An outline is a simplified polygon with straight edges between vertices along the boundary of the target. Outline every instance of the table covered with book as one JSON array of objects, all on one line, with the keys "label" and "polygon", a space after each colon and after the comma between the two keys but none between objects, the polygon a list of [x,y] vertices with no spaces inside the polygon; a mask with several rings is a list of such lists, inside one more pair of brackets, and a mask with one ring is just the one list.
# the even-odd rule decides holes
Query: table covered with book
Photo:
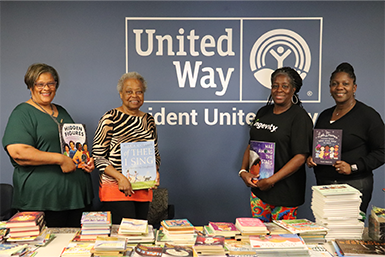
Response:
[{"label": "table covered with book", "polygon": [[[0,256],[41,257],[71,256],[92,257],[105,256],[160,257],[192,257],[235,256],[239,257],[300,256],[370,256],[385,255],[384,229],[385,219],[385,209],[373,206],[369,221],[369,232],[360,223],[358,227],[353,217],[338,218],[336,209],[330,212],[334,214],[323,217],[322,213],[331,213],[320,210],[320,206],[327,209],[336,206],[334,202],[321,197],[319,192],[313,194],[312,208],[316,221],[311,221],[306,219],[286,220],[279,220],[268,223],[264,223],[257,218],[239,217],[232,222],[212,221],[201,226],[192,223],[186,218],[163,220],[157,230],[145,220],[123,218],[120,224],[111,225],[111,213],[104,211],[84,212],[80,228],[49,228],[45,226],[44,213],[36,212],[20,212],[14,215],[10,220],[0,223],[2,241],[0,249]],[[350,200],[356,197],[345,186],[331,190],[339,190],[339,198],[344,197],[341,191],[349,191]],[[313,191],[329,191],[329,188],[321,188],[313,187]],[[363,223],[357,213],[357,221]],[[321,204],[316,202],[322,199]],[[329,229],[328,224],[333,224]]]}]

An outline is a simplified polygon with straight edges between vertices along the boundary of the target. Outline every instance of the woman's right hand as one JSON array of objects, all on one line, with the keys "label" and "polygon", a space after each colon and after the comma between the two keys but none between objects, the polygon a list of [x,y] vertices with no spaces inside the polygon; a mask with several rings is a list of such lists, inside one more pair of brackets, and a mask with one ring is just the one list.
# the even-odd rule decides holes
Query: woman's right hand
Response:
[{"label": "woman's right hand", "polygon": [[130,196],[135,193],[134,192],[132,189],[131,183],[130,182],[127,177],[126,177],[122,174],[117,178],[118,186],[119,190],[125,194],[125,196]]},{"label": "woman's right hand", "polygon": [[241,172],[240,177],[241,175],[242,180],[243,180],[247,187],[255,187],[253,188],[257,187],[256,184],[258,181],[258,176],[255,175],[251,173],[247,172]]},{"label": "woman's right hand", "polygon": [[62,158],[60,165],[61,168],[63,173],[68,173],[72,172],[76,170],[76,166],[73,160],[69,157],[61,154]]},{"label": "woman's right hand", "polygon": [[317,166],[317,164],[313,161],[312,156],[309,156],[306,161],[306,163],[309,168],[314,168],[312,167]]}]

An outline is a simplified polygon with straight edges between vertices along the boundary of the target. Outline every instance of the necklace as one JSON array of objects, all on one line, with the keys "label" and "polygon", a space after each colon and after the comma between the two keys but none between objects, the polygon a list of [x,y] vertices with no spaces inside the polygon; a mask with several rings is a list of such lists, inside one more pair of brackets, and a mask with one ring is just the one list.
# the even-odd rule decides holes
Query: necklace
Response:
[{"label": "necklace", "polygon": [[[353,101],[347,109],[348,112],[352,107],[354,103]],[[335,107],[335,112],[336,116],[339,116],[339,112],[338,110],[337,112]],[[341,109],[341,111],[342,111],[342,110]]]},{"label": "necklace", "polygon": [[31,97],[31,100],[37,105],[46,113],[51,116],[55,115],[54,114],[54,110],[52,104],[50,104],[51,110],[52,110],[52,114],[50,114],[39,104]]}]

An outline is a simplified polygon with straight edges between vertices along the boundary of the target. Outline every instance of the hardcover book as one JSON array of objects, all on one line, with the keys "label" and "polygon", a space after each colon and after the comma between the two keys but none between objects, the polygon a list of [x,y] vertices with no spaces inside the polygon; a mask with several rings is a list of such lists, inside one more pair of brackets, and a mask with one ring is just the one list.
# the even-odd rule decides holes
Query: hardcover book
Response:
[{"label": "hardcover book", "polygon": [[274,173],[275,143],[269,142],[255,141],[251,140],[249,144],[250,144],[249,160],[249,172],[255,175],[259,175],[259,179],[267,178],[273,175]]},{"label": "hardcover book", "polygon": [[306,219],[294,219],[292,220],[273,220],[273,222],[282,227],[286,229],[290,232],[294,234],[309,233],[320,232],[329,230],[325,227],[317,224],[316,223]]},{"label": "hardcover book", "polygon": [[381,256],[385,255],[385,243],[383,242],[379,242],[371,240],[347,240],[337,239],[335,240],[339,248],[345,257],[346,256]]},{"label": "hardcover book", "polygon": [[26,211],[27,212],[19,212],[10,218],[6,224],[7,229],[8,228],[19,227],[25,227],[38,226],[44,218],[44,212],[33,212],[35,211],[30,212]]},{"label": "hardcover book", "polygon": [[75,123],[64,123],[60,125],[60,136],[61,150],[63,154],[73,159],[74,162],[78,168],[82,168],[83,166],[87,164],[90,159],[90,154],[88,148],[85,124]]},{"label": "hardcover book", "polygon": [[133,190],[146,189],[150,188],[154,186],[156,182],[157,173],[156,172],[156,163],[154,141],[143,141],[139,142],[130,142],[121,144],[121,158],[122,174],[128,178],[131,184]]},{"label": "hardcover book", "polygon": [[336,161],[341,159],[342,135],[342,129],[314,129],[313,136],[313,149],[312,156],[313,160],[316,164],[327,165],[333,165]]},{"label": "hardcover book", "polygon": [[198,233],[194,247],[196,249],[223,249],[225,242],[225,237],[223,236],[215,236],[205,235],[201,233]]}]

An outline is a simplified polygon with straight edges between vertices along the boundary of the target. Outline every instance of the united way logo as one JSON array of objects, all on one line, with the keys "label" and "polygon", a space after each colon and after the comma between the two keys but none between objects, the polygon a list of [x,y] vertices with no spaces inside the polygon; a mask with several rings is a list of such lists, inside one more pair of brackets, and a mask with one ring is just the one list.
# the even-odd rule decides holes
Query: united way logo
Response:
[{"label": "united way logo", "polygon": [[[308,45],[301,35],[291,30],[285,29],[276,29],[267,32],[260,37],[254,44],[250,53],[250,68],[253,73],[256,80],[265,87],[270,89],[271,87],[270,77],[274,70],[284,66],[284,61],[293,55],[291,66],[298,72],[303,80],[305,79],[310,69],[311,63],[311,53]],[[268,65],[266,61],[267,57],[273,58],[276,62],[274,67]]]}]

